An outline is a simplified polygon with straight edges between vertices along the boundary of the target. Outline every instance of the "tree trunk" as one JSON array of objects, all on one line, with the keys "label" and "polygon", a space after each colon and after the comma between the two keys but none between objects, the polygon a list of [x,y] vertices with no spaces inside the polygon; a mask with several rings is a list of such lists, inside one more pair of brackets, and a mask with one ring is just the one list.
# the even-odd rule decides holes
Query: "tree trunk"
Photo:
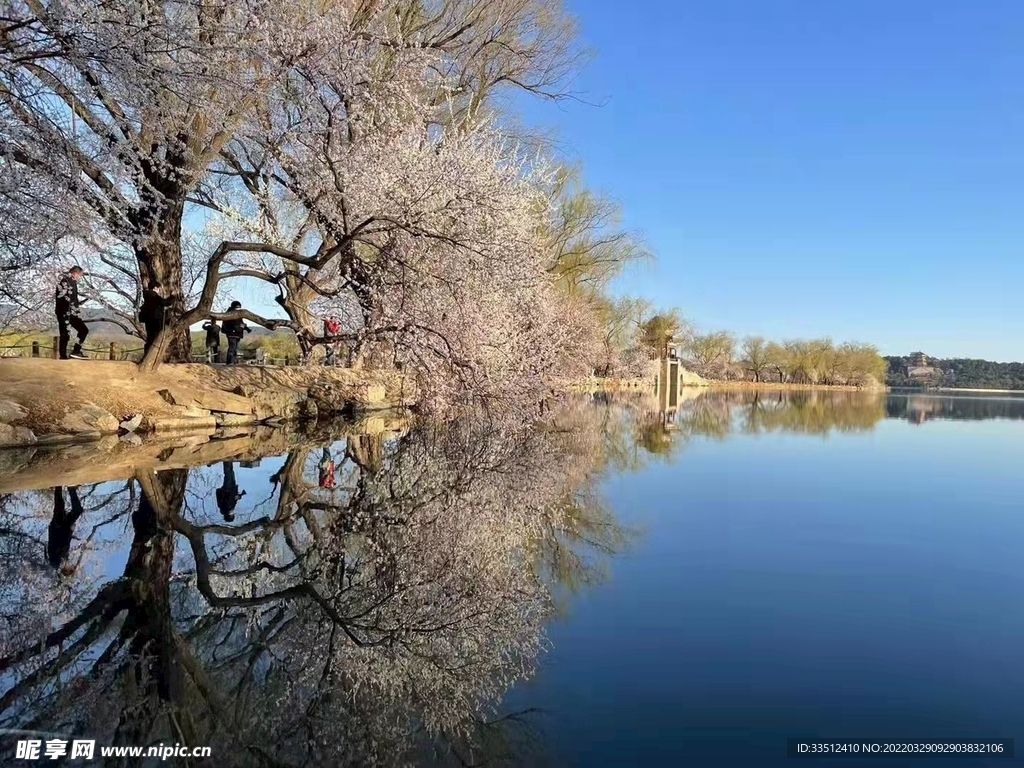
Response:
[{"label": "tree trunk", "polygon": [[374,473],[378,472],[383,466],[383,443],[380,435],[359,435],[348,440],[347,449],[348,454],[361,469]]},{"label": "tree trunk", "polygon": [[167,703],[181,704],[183,693],[182,666],[178,663],[171,610],[170,585],[173,566],[174,546],[173,520],[181,512],[188,473],[186,468],[152,474],[141,472],[136,476],[142,492],[138,508],[132,515],[134,537],[123,577],[130,585],[131,600],[120,632],[129,652],[129,660],[121,672],[133,680],[139,695],[120,716],[114,739],[114,744],[142,744],[151,740],[154,728]]},{"label": "tree trunk", "polygon": [[142,492],[139,506],[132,516],[134,539],[124,574],[132,584],[133,605],[129,610],[122,629],[131,639],[130,648],[136,658],[149,664],[148,675],[159,691],[160,698],[167,700],[174,699],[180,690],[179,670],[174,662],[175,655],[170,605],[170,580],[173,566],[174,544],[173,520],[182,510],[188,469],[176,469],[153,474],[141,473],[137,476]]},{"label": "tree trunk", "polygon": [[[285,285],[287,290],[282,301],[278,299],[290,320],[297,324],[312,338],[319,337],[323,331],[323,318],[318,318],[310,308],[318,294],[304,282],[301,276],[293,270],[286,270]],[[314,347],[303,334],[297,334],[297,338],[303,357],[307,360]],[[307,273],[306,280],[316,280],[315,273]]]},{"label": "tree trunk", "polygon": [[378,305],[377,299],[371,287],[372,279],[369,266],[361,260],[357,259],[351,264],[349,277],[352,290],[360,309],[363,320],[363,327],[360,331],[360,336],[353,344],[351,355],[351,367],[355,369],[361,369],[365,366],[370,348],[376,339],[372,338],[374,330],[378,328],[382,311]]},{"label": "tree trunk", "polygon": [[164,196],[157,201],[150,201],[140,216],[140,228],[147,233],[135,250],[143,289],[150,289],[157,285],[161,286],[164,297],[169,300],[164,328],[142,361],[141,368],[147,371],[155,370],[163,361],[183,363],[191,361],[191,342],[189,329],[181,322],[186,310],[185,302],[181,245],[181,234],[185,195],[172,187],[164,190]]}]

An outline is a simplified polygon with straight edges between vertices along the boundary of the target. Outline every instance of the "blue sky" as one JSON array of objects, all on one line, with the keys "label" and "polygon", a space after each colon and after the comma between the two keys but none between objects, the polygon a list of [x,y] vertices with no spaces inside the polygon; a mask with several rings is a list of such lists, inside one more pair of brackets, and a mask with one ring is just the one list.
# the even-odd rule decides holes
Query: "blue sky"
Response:
[{"label": "blue sky", "polygon": [[573,86],[587,103],[525,104],[528,122],[556,128],[561,152],[583,165],[587,182],[621,202],[627,226],[643,231],[658,260],[622,279],[619,290],[645,296],[662,306],[677,306],[697,327],[776,337],[821,336],[875,342],[886,355],[922,350],[933,355],[1024,361],[1024,258],[1024,3],[994,0],[947,2],[859,0],[850,3],[747,0],[617,2],[613,0],[568,0],[595,57]]}]

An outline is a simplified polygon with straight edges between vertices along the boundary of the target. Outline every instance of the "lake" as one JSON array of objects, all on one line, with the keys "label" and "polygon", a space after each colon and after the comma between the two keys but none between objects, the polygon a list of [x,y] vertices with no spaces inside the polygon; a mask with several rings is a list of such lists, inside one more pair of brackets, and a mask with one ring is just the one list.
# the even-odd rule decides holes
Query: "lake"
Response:
[{"label": "lake", "polygon": [[[21,739],[89,739],[103,745],[209,745],[213,758],[192,765],[786,765],[786,739],[987,743],[1024,736],[1024,558],[1023,397],[839,392],[693,391],[669,414],[642,398],[595,396],[566,403],[544,427],[517,433],[480,420],[449,425],[360,428],[331,424],[288,434],[264,430],[152,447],[107,446],[0,456],[0,717],[7,760]],[[962,765],[1002,765],[1015,761],[967,757]],[[847,766],[876,763],[858,758],[812,762]],[[107,758],[110,765],[142,765],[143,759]],[[928,765],[934,759],[894,760],[887,764]]]}]

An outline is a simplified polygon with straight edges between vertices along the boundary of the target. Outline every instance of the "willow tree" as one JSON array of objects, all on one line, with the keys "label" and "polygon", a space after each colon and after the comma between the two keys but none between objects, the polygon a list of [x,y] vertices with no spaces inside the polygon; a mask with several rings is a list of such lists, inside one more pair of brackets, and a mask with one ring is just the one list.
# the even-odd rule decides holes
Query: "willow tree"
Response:
[{"label": "willow tree", "polygon": [[700,375],[710,378],[721,378],[726,374],[728,367],[732,360],[735,348],[735,339],[727,332],[721,331],[694,335],[689,341],[686,347],[686,354],[696,370]]},{"label": "willow tree", "polygon": [[743,356],[742,364],[750,373],[753,377],[755,382],[760,382],[762,377],[775,364],[774,347],[764,337],[756,336],[746,337],[742,342],[741,349]]},{"label": "willow tree", "polygon": [[646,367],[649,357],[641,346],[638,337],[637,315],[643,300],[632,297],[613,298],[603,294],[597,294],[592,300],[594,315],[601,333],[601,355],[595,367],[598,375],[609,377],[638,378],[646,375]]},{"label": "willow tree", "polygon": [[556,276],[559,285],[566,293],[587,296],[600,296],[628,265],[648,259],[650,255],[639,234],[622,227],[621,210],[613,200],[589,190],[582,184],[578,168],[561,168],[556,175],[549,194],[553,211],[545,233],[550,262],[549,271]]}]

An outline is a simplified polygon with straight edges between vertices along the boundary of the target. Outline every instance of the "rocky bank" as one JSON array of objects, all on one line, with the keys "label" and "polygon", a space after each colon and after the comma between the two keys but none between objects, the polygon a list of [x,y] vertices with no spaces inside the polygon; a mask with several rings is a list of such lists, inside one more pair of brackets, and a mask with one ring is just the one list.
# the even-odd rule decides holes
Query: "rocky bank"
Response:
[{"label": "rocky bank", "polygon": [[140,435],[185,430],[204,430],[315,419],[325,415],[380,410],[411,405],[416,400],[411,380],[397,371],[358,371],[344,368],[300,367],[217,366],[194,364],[161,366],[154,374],[144,374],[131,362],[0,358],[0,447],[44,445],[90,441],[117,434],[125,441],[138,440]]},{"label": "rocky bank", "polygon": [[412,423],[406,411],[377,411],[356,417],[314,422],[291,422],[281,428],[258,425],[191,431],[172,431],[150,435],[134,444],[114,435],[53,449],[38,445],[0,450],[0,494],[32,489],[47,489],[58,483],[76,486],[134,477],[140,472],[182,468],[228,461],[258,462],[264,456],[278,456],[300,447],[328,445],[338,440],[368,437],[387,439],[403,435]]}]

